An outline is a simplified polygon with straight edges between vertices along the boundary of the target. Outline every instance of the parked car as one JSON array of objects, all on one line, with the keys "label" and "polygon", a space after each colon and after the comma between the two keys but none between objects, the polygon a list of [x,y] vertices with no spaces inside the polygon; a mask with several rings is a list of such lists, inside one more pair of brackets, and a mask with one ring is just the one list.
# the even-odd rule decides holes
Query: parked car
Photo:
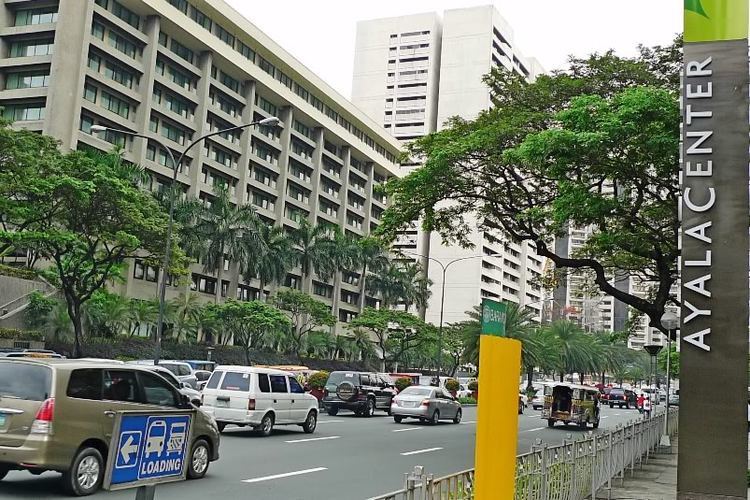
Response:
[{"label": "parked car", "polygon": [[390,387],[389,382],[375,373],[344,371],[335,371],[330,374],[326,384],[323,400],[323,404],[328,414],[334,416],[342,409],[350,410],[361,416],[370,417],[380,408],[390,414],[394,391]]},{"label": "parked car", "polygon": [[460,388],[457,392],[457,397],[462,398],[466,398],[471,397],[472,393],[472,391],[468,389],[468,385],[466,384],[460,384]]},{"label": "parked car", "polygon": [[637,397],[635,393],[631,390],[615,387],[610,389],[606,402],[612,408],[617,405],[620,408],[630,409],[631,407],[636,408],[636,401]]},{"label": "parked car", "polygon": [[406,388],[393,398],[390,411],[396,423],[401,423],[404,418],[415,418],[433,425],[444,419],[452,420],[456,424],[460,423],[462,416],[461,404],[449,393],[442,388],[426,386],[411,386]]},{"label": "parked car", "polygon": [[[11,470],[27,470],[36,475],[48,470],[62,472],[63,487],[71,494],[81,496],[92,494],[100,488],[104,475],[105,461],[114,423],[113,417],[117,411],[136,410],[194,409],[189,400],[162,377],[141,366],[89,361],[46,359],[0,359],[0,480]],[[201,478],[206,474],[210,461],[218,460],[220,439],[218,429],[213,419],[200,410],[195,410],[190,454],[187,458],[188,478]]]},{"label": "parked car", "polygon": [[[192,367],[186,362],[170,360],[160,360],[158,364],[163,367],[169,370],[182,382],[184,382],[194,389],[198,390],[198,382],[196,376],[194,375]],[[128,361],[127,364],[148,365],[154,366],[154,360],[137,360],[135,361]]]},{"label": "parked car", "polygon": [[18,350],[0,353],[0,357],[15,358],[26,358],[49,359],[64,359],[65,357],[53,351],[36,349],[26,349],[24,350]]},{"label": "parked car", "polygon": [[194,370],[194,374],[197,380],[197,385],[199,391],[203,389],[208,381],[212,373],[211,371],[203,370]]},{"label": "parked car", "polygon": [[188,385],[184,382],[181,382],[170,370],[160,365],[144,365],[145,368],[158,374],[165,378],[170,384],[184,395],[188,397],[190,401],[194,406],[199,407],[202,405],[201,397],[201,393]]},{"label": "parked car", "polygon": [[186,363],[189,364],[191,368],[195,371],[199,370],[203,370],[211,372],[214,370],[217,364],[216,362],[205,360],[182,360]]},{"label": "parked car", "polygon": [[203,410],[214,416],[221,432],[228,425],[250,426],[265,436],[271,435],[274,426],[283,425],[299,425],[307,433],[312,433],[316,429],[318,414],[318,401],[314,396],[307,394],[293,375],[284,371],[266,368],[241,366],[219,365],[215,369],[203,390]]}]

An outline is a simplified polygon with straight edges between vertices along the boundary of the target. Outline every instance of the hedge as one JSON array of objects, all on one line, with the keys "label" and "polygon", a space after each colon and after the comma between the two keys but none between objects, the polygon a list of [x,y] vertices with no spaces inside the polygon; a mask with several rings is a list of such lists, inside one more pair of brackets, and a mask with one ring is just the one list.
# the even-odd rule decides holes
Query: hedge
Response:
[{"label": "hedge", "polygon": [[37,272],[29,269],[16,267],[0,264],[0,275],[24,279],[30,280],[34,280],[38,278]]},{"label": "hedge", "polygon": [[[88,357],[128,360],[152,358],[154,353],[154,341],[141,337],[119,337],[114,339],[108,338],[87,338],[82,341],[83,356]],[[187,359],[206,360],[208,351],[206,344],[189,344],[164,341],[162,345],[162,359]],[[308,358],[303,358],[301,363],[314,370],[334,371],[339,370],[374,371],[368,363]],[[250,358],[253,365],[297,365],[301,362],[296,356],[284,354],[274,351],[250,350]],[[245,355],[242,347],[215,345],[210,358],[219,364],[245,365]],[[73,355],[73,344],[69,342],[53,342],[46,342],[46,347],[69,357]]]},{"label": "hedge", "polygon": [[41,332],[35,331],[30,331],[8,328],[0,328],[0,338],[5,339],[15,340],[32,341],[36,341],[45,342],[45,337]]}]

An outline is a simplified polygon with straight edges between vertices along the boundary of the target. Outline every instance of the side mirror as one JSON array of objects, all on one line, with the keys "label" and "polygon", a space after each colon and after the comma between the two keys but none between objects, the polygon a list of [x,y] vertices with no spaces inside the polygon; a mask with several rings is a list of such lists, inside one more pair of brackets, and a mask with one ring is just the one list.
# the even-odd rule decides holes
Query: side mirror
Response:
[{"label": "side mirror", "polygon": [[180,408],[185,409],[190,409],[194,406],[193,405],[190,398],[186,395],[182,394],[180,394]]},{"label": "side mirror", "polygon": [[181,381],[180,384],[181,388],[189,388],[191,387],[187,382]]}]

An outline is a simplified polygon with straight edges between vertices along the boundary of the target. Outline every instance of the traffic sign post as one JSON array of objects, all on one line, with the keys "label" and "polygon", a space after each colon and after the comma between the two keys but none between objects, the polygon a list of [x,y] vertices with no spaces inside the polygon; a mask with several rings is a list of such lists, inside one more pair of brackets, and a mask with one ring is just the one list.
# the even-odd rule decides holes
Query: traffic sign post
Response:
[{"label": "traffic sign post", "polygon": [[[118,412],[115,418],[113,436],[110,444],[103,488],[113,490],[153,485],[168,482],[184,480],[187,472],[188,455],[192,438],[192,425],[194,412],[181,410],[177,411],[135,412]],[[148,493],[153,494],[152,488]]]},{"label": "traffic sign post", "polygon": [[480,500],[488,500],[514,498],[518,424],[518,411],[519,399],[518,388],[520,372],[521,345],[518,340],[505,338],[506,304],[490,300],[484,299],[482,305],[482,314],[480,344],[479,385],[481,396],[477,409],[477,421],[475,463],[475,499]]}]

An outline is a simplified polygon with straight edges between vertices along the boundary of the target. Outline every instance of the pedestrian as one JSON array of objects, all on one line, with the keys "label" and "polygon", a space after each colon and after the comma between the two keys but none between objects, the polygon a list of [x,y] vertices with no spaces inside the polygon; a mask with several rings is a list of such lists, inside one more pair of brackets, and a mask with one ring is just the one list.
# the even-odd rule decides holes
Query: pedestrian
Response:
[{"label": "pedestrian", "polygon": [[643,407],[645,399],[643,393],[639,393],[636,404],[638,410],[642,415],[644,410]]},{"label": "pedestrian", "polygon": [[650,419],[651,409],[651,401],[650,397],[648,397],[644,399],[643,406],[643,412],[646,419]]}]

